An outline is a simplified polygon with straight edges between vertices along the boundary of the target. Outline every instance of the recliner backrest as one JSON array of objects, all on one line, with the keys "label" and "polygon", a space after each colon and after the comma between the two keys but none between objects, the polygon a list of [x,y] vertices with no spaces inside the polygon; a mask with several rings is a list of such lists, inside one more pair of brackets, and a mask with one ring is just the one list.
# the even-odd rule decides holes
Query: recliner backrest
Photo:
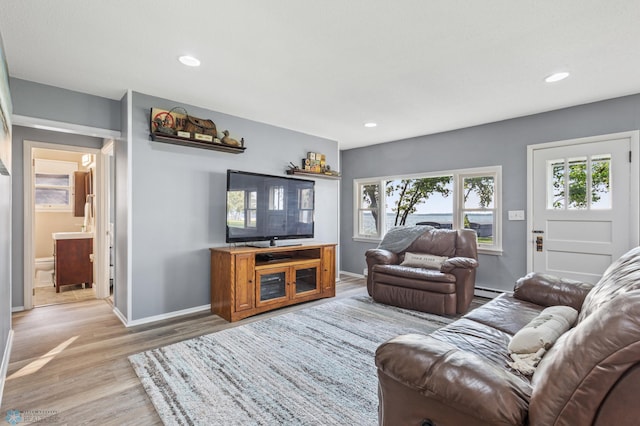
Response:
[{"label": "recliner backrest", "polygon": [[457,231],[453,230],[431,228],[426,231],[411,243],[411,244],[404,252],[423,253],[439,256],[453,257],[456,253]]}]

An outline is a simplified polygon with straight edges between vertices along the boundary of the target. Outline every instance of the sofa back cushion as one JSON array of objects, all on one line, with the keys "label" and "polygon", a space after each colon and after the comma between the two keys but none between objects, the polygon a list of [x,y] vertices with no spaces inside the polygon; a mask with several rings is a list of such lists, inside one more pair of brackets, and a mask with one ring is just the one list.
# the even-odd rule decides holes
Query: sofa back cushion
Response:
[{"label": "sofa back cushion", "polygon": [[[590,308],[590,313],[572,329],[562,335],[544,356],[540,362],[532,378],[533,390],[529,408],[529,425],[575,424],[591,424],[601,405],[617,382],[629,371],[640,363],[640,290],[631,290],[612,296],[608,303]],[[640,382],[636,388],[640,392]]]},{"label": "sofa back cushion", "polygon": [[640,289],[640,247],[636,247],[622,256],[608,267],[600,280],[589,293],[586,297],[579,315],[578,322],[582,322],[595,311],[608,304],[616,297],[622,294]]}]

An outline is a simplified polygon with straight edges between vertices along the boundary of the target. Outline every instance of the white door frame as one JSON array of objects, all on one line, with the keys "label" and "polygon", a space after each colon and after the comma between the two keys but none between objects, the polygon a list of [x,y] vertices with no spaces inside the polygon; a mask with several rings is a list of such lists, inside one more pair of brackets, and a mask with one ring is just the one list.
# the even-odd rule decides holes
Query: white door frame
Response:
[{"label": "white door frame", "polygon": [[111,262],[110,255],[110,240],[113,239],[109,225],[110,211],[111,207],[109,202],[110,182],[111,171],[110,170],[110,158],[114,153],[114,139],[105,139],[103,145],[99,162],[101,163],[101,175],[100,184],[97,184],[98,192],[97,200],[99,208],[97,222],[101,224],[102,234],[102,239],[99,241],[103,267],[98,277],[99,281],[95,280],[97,285],[96,292],[96,297],[101,298],[107,298],[110,294],[110,266]]},{"label": "white door frame", "polygon": [[[32,169],[33,159],[33,148],[39,148],[63,151],[88,153],[96,155],[96,188],[103,188],[102,154],[99,149],[25,140],[24,139],[23,168],[24,196],[24,309],[33,309],[34,270],[35,224],[34,186]],[[103,241],[105,233],[105,218],[98,216],[96,220],[95,236],[93,244],[94,260],[93,266],[97,298],[104,298],[109,296],[109,288],[104,289],[104,268]],[[100,209],[103,202],[104,195],[99,192],[96,201],[97,209]]]},{"label": "white door frame", "polygon": [[629,232],[630,240],[633,246],[637,246],[640,242],[640,138],[640,131],[631,131],[602,135],[559,141],[530,145],[527,146],[527,226],[526,230],[527,254],[527,271],[532,271],[533,267],[533,198],[533,163],[535,150],[605,141],[615,139],[629,139],[630,143],[631,157],[633,160],[630,171],[630,193]]},{"label": "white door frame", "polygon": [[[28,141],[24,141],[23,162],[24,192],[25,198],[24,205],[24,246],[23,255],[24,259],[23,272],[23,280],[24,292],[23,309],[33,309],[32,293],[33,289],[34,251],[34,237],[33,233],[35,216],[33,214],[34,209],[33,188],[31,169],[31,150],[26,147]],[[12,119],[12,124],[30,128],[36,128],[44,130],[111,139],[118,139],[121,135],[120,131],[98,128],[63,122],[13,114]],[[102,160],[100,150],[55,144],[43,144],[49,149],[66,149],[74,151],[96,152],[97,164]],[[106,298],[109,294],[108,279],[107,280],[107,287],[102,289],[96,288],[96,294]],[[105,229],[104,223],[100,224],[101,219],[97,217],[96,226],[96,231]],[[100,177],[96,169],[97,183],[101,183]],[[102,265],[102,273],[108,274]],[[38,143],[31,142],[31,147]],[[100,255],[99,260],[104,258]],[[99,198],[96,203],[100,202]]]}]

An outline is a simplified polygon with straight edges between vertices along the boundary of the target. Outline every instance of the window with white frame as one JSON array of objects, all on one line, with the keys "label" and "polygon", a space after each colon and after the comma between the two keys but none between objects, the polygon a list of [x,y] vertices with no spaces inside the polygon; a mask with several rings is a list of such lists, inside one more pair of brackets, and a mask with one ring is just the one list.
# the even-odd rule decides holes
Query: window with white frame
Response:
[{"label": "window with white frame", "polygon": [[409,226],[419,224],[425,224],[444,229],[454,229],[469,228],[475,230],[478,236],[478,245],[480,250],[490,252],[501,252],[501,223],[499,214],[501,166],[471,169],[402,176],[362,179],[354,180],[354,238],[365,240],[381,240],[389,229],[398,226]]},{"label": "window with white frame", "polygon": [[74,172],[78,170],[78,165],[74,162],[51,160],[35,159],[35,175],[34,179],[35,193],[35,202],[36,210],[41,211],[72,211],[72,200],[74,184]]}]

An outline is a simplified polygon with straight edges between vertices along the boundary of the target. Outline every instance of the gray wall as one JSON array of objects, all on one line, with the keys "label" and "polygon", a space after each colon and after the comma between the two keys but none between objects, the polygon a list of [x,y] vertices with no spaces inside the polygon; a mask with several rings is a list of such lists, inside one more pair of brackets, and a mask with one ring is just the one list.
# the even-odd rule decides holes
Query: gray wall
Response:
[{"label": "gray wall", "polygon": [[[240,155],[149,141],[149,114],[152,107],[170,109],[178,104],[174,102],[134,92],[131,124],[132,132],[132,204],[131,266],[132,294],[129,300],[133,308],[132,321],[210,304],[209,262],[209,247],[225,245],[226,169],[237,169],[284,176],[289,160],[297,164],[310,151],[326,153],[328,164],[339,170],[339,155],[337,142],[187,105],[183,105],[192,116],[212,119],[220,130],[228,129],[234,138],[245,137],[246,151]],[[338,181],[316,179],[316,241],[336,243],[338,239]]]},{"label": "gray wall", "polygon": [[85,136],[61,133],[18,126],[13,126],[12,143],[12,161],[13,165],[12,188],[12,307],[24,307],[24,198],[25,190],[24,186],[23,165],[23,141],[26,140],[100,149],[103,143],[102,139]]},{"label": "gray wall", "polygon": [[511,290],[516,279],[526,273],[526,246],[528,238],[525,221],[507,221],[507,210],[526,210],[526,146],[533,144],[640,129],[640,94],[620,98],[458,130],[372,146],[342,151],[341,158],[343,176],[341,184],[341,264],[344,271],[361,274],[365,266],[364,251],[377,245],[353,241],[353,179],[487,166],[501,165],[503,190],[502,216],[503,224],[503,256],[480,255],[476,285],[505,290]]},{"label": "gray wall", "polygon": [[42,84],[10,77],[10,82],[13,98],[13,114],[64,122],[103,129],[120,131],[121,126],[120,105],[118,101],[99,97]]}]

